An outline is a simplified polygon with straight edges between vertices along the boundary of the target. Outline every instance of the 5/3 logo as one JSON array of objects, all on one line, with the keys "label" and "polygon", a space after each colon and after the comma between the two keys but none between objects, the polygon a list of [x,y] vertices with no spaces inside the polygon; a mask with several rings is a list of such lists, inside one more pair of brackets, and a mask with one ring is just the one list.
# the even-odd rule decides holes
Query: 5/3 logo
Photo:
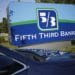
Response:
[{"label": "5/3 logo", "polygon": [[50,17],[50,12],[48,12],[48,17],[46,17],[46,13],[44,12],[40,12],[40,16],[42,24],[43,23],[47,23],[46,26],[47,27],[48,27],[48,23],[49,19],[51,19],[50,22],[51,22],[51,26],[55,26],[55,17]]},{"label": "5/3 logo", "polygon": [[37,9],[37,14],[38,12],[37,16],[38,14],[38,28],[43,31],[56,30],[58,30],[58,23],[57,14],[55,10],[53,9]]}]

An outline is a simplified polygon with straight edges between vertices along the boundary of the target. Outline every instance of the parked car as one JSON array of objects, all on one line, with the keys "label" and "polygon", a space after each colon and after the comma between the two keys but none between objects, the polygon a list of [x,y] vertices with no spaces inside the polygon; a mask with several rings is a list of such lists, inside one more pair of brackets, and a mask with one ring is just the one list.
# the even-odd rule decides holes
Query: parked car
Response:
[{"label": "parked car", "polygon": [[52,51],[47,51],[35,49],[25,49],[15,50],[15,51],[2,46],[0,46],[0,75],[75,75],[75,54],[70,53],[66,52],[58,51],[60,50]]}]

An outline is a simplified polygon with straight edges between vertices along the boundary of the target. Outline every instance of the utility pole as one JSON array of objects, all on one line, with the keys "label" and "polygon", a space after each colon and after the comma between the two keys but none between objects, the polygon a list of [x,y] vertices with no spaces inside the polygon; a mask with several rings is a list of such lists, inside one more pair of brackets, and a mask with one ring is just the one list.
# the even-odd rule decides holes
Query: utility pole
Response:
[{"label": "utility pole", "polygon": [[18,0],[19,3],[21,0]]}]

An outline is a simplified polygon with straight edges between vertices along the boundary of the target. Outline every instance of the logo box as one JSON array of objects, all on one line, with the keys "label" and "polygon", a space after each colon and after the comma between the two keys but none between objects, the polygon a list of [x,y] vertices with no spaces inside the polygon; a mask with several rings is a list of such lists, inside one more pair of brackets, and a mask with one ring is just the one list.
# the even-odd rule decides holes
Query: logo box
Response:
[{"label": "logo box", "polygon": [[52,9],[37,9],[37,12],[38,16],[37,14],[38,18],[37,21],[38,19],[38,28],[42,31],[47,31],[54,30],[58,30],[58,23],[57,14],[56,10]]}]

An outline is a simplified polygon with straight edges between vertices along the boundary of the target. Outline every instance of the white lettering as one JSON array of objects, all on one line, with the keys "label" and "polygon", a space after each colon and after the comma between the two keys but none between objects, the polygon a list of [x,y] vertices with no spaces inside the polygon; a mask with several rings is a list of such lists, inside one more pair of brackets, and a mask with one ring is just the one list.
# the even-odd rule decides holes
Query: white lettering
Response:
[{"label": "white lettering", "polygon": [[40,39],[47,38],[59,37],[59,33],[57,32],[53,32],[51,33],[39,33]]},{"label": "white lettering", "polygon": [[32,40],[37,39],[37,35],[35,34],[29,35],[31,34],[27,35],[15,35],[15,41],[24,40]]},{"label": "white lettering", "polygon": [[60,36],[70,36],[75,35],[75,31],[61,31],[60,34]]}]

